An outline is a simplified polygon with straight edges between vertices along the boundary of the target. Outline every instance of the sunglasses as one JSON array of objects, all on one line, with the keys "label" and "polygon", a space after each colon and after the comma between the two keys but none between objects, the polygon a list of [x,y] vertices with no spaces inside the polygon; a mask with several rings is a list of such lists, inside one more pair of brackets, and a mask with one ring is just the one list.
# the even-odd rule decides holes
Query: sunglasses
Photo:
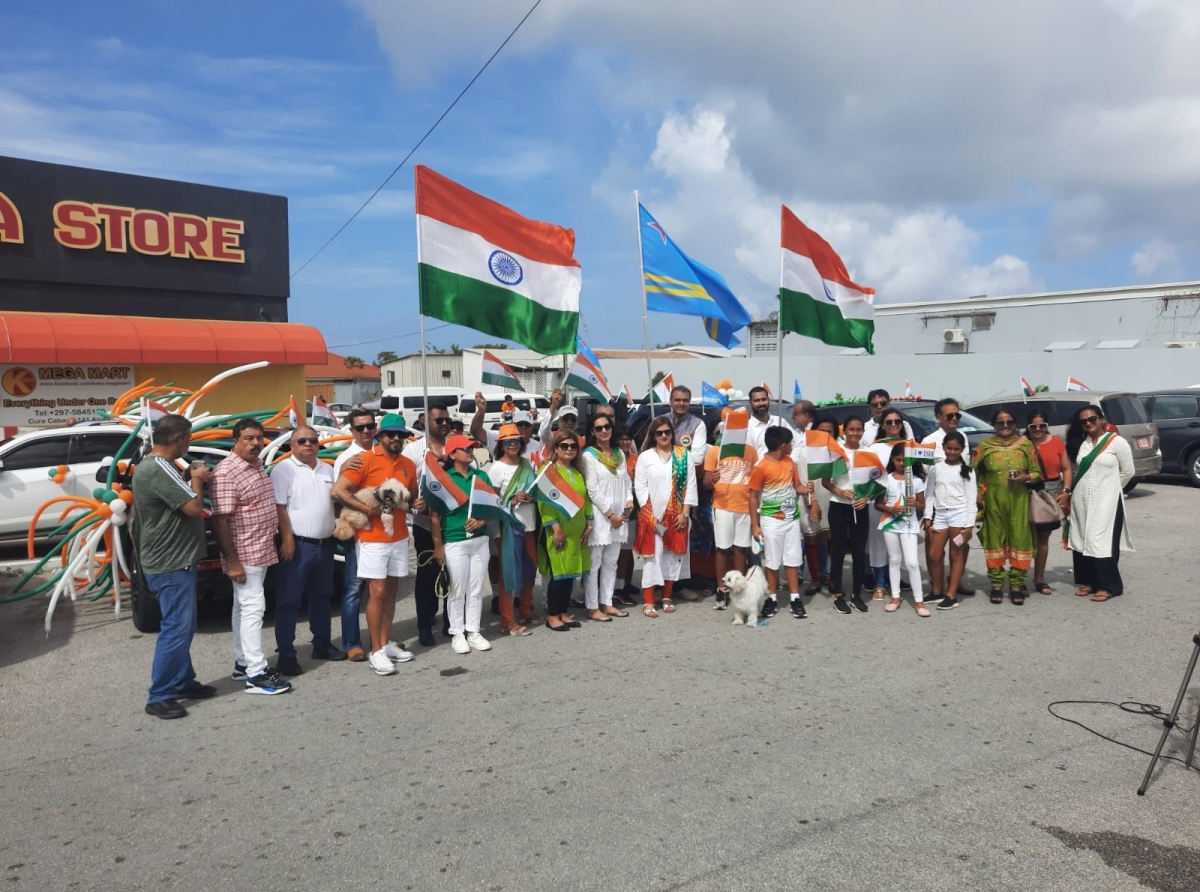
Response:
[{"label": "sunglasses", "polygon": [[364,432],[374,430],[377,428],[377,423],[372,422],[372,423],[353,425],[353,430],[357,432]]},{"label": "sunglasses", "polygon": [[577,443],[564,442],[560,444],[557,448],[561,450],[566,450],[575,451],[579,448]]},{"label": "sunglasses", "polygon": [[447,417],[444,418],[432,419],[432,423],[439,426],[445,426],[450,424],[450,419]]},{"label": "sunglasses", "polygon": [[1039,431],[1048,429],[1048,423],[1032,423],[1029,425],[1029,429]]},{"label": "sunglasses", "polygon": [[903,421],[900,419],[888,419],[882,422],[883,426],[898,426],[903,424]]},{"label": "sunglasses", "polygon": [[392,438],[400,438],[404,435],[397,431],[383,431],[378,434],[379,439]]},{"label": "sunglasses", "polygon": [[946,420],[956,421],[961,419],[963,413],[955,412],[953,413],[944,413],[943,416]]},{"label": "sunglasses", "polygon": [[318,445],[318,438],[296,438],[293,442],[297,444],[306,446],[311,445]]},{"label": "sunglasses", "polygon": [[995,422],[995,427],[1000,428],[1010,427],[1014,427],[1016,423],[1012,420],[1004,420]]},{"label": "sunglasses", "polygon": [[881,408],[885,408],[890,405],[890,401],[872,401],[869,405],[873,407]]},{"label": "sunglasses", "polygon": [[522,445],[522,439],[508,439],[500,441],[501,447],[507,447],[513,445]]},{"label": "sunglasses", "polygon": [[672,432],[668,429],[663,429],[655,432],[654,437],[668,437],[672,436]]},{"label": "sunglasses", "polygon": [[1102,420],[1104,416],[1096,415],[1091,415],[1093,416],[1080,417],[1080,422],[1084,424],[1088,424]]},{"label": "sunglasses", "polygon": [[611,430],[613,425],[607,424],[598,424],[593,426],[593,431],[599,432],[600,431]]}]

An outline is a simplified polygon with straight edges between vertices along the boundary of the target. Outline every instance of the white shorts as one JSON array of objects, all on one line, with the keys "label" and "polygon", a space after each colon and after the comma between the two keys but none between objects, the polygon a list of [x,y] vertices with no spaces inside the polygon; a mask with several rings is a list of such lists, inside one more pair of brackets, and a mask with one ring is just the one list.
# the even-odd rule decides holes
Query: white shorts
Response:
[{"label": "white shorts", "polygon": [[714,508],[712,513],[715,545],[718,549],[725,550],[733,547],[748,548],[751,543],[751,527],[749,514],[729,511],[724,509]]},{"label": "white shorts", "polygon": [[944,530],[952,528],[965,529],[974,527],[976,512],[970,509],[964,508],[949,510],[939,508],[935,510],[932,526],[932,530]]},{"label": "white shorts", "polygon": [[409,541],[407,537],[393,543],[357,542],[357,577],[363,579],[382,579],[390,577],[404,577],[409,575]]},{"label": "white shorts", "polygon": [[778,570],[781,565],[787,567],[802,567],[803,549],[800,525],[797,519],[785,520],[772,517],[761,517],[760,522],[763,535],[763,563],[770,570]]}]

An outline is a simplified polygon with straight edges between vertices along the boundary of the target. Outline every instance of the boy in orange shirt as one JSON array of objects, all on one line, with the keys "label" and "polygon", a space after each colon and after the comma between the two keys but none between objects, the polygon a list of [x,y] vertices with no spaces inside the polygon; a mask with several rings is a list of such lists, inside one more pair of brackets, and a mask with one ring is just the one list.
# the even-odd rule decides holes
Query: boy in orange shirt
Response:
[{"label": "boy in orange shirt", "polygon": [[764,433],[764,442],[767,452],[751,472],[748,484],[752,535],[763,544],[763,561],[769,595],[760,614],[764,619],[774,616],[778,609],[776,594],[779,566],[784,565],[789,587],[792,616],[805,619],[806,612],[800,597],[800,571],[803,561],[803,545],[799,518],[802,504],[812,517],[820,511],[808,492],[806,467],[791,460],[793,434],[787,427],[769,426]]},{"label": "boy in orange shirt", "polygon": [[743,457],[729,456],[721,460],[719,445],[710,446],[705,456],[702,479],[705,485],[713,490],[713,528],[715,549],[715,571],[718,586],[713,609],[723,610],[728,607],[730,593],[724,587],[724,575],[731,567],[745,573],[747,562],[747,551],[751,543],[751,535],[749,478],[758,458],[757,452],[753,446],[746,444]]}]

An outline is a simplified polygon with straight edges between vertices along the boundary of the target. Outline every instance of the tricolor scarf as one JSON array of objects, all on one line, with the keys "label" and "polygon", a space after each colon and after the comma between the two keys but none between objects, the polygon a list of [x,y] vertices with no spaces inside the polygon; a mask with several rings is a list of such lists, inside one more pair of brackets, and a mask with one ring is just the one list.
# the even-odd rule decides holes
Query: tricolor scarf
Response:
[{"label": "tricolor scarf", "polygon": [[680,530],[675,528],[675,521],[682,511],[686,490],[689,464],[688,453],[683,447],[675,446],[672,450],[672,483],[668,502],[661,521],[656,521],[651,504],[643,505],[640,510],[634,552],[644,557],[653,557],[656,552],[655,536],[661,534],[664,550],[677,554],[685,554],[688,550],[688,532],[686,528]]},{"label": "tricolor scarf", "polygon": [[615,475],[619,466],[625,461],[625,457],[619,448],[614,447],[611,456],[605,456],[603,452],[596,447],[592,446],[584,450],[589,454],[611,473]]}]

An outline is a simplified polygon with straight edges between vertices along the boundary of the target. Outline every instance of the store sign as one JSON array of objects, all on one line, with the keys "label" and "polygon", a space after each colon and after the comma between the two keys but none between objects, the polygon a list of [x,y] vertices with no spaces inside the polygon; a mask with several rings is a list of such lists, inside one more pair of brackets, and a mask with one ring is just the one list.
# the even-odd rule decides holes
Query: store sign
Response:
[{"label": "store sign", "polygon": [[77,365],[0,365],[0,426],[37,427],[58,427],[70,421],[95,420],[99,411],[106,411],[119,396],[134,385],[134,369],[132,365],[81,364]]}]

